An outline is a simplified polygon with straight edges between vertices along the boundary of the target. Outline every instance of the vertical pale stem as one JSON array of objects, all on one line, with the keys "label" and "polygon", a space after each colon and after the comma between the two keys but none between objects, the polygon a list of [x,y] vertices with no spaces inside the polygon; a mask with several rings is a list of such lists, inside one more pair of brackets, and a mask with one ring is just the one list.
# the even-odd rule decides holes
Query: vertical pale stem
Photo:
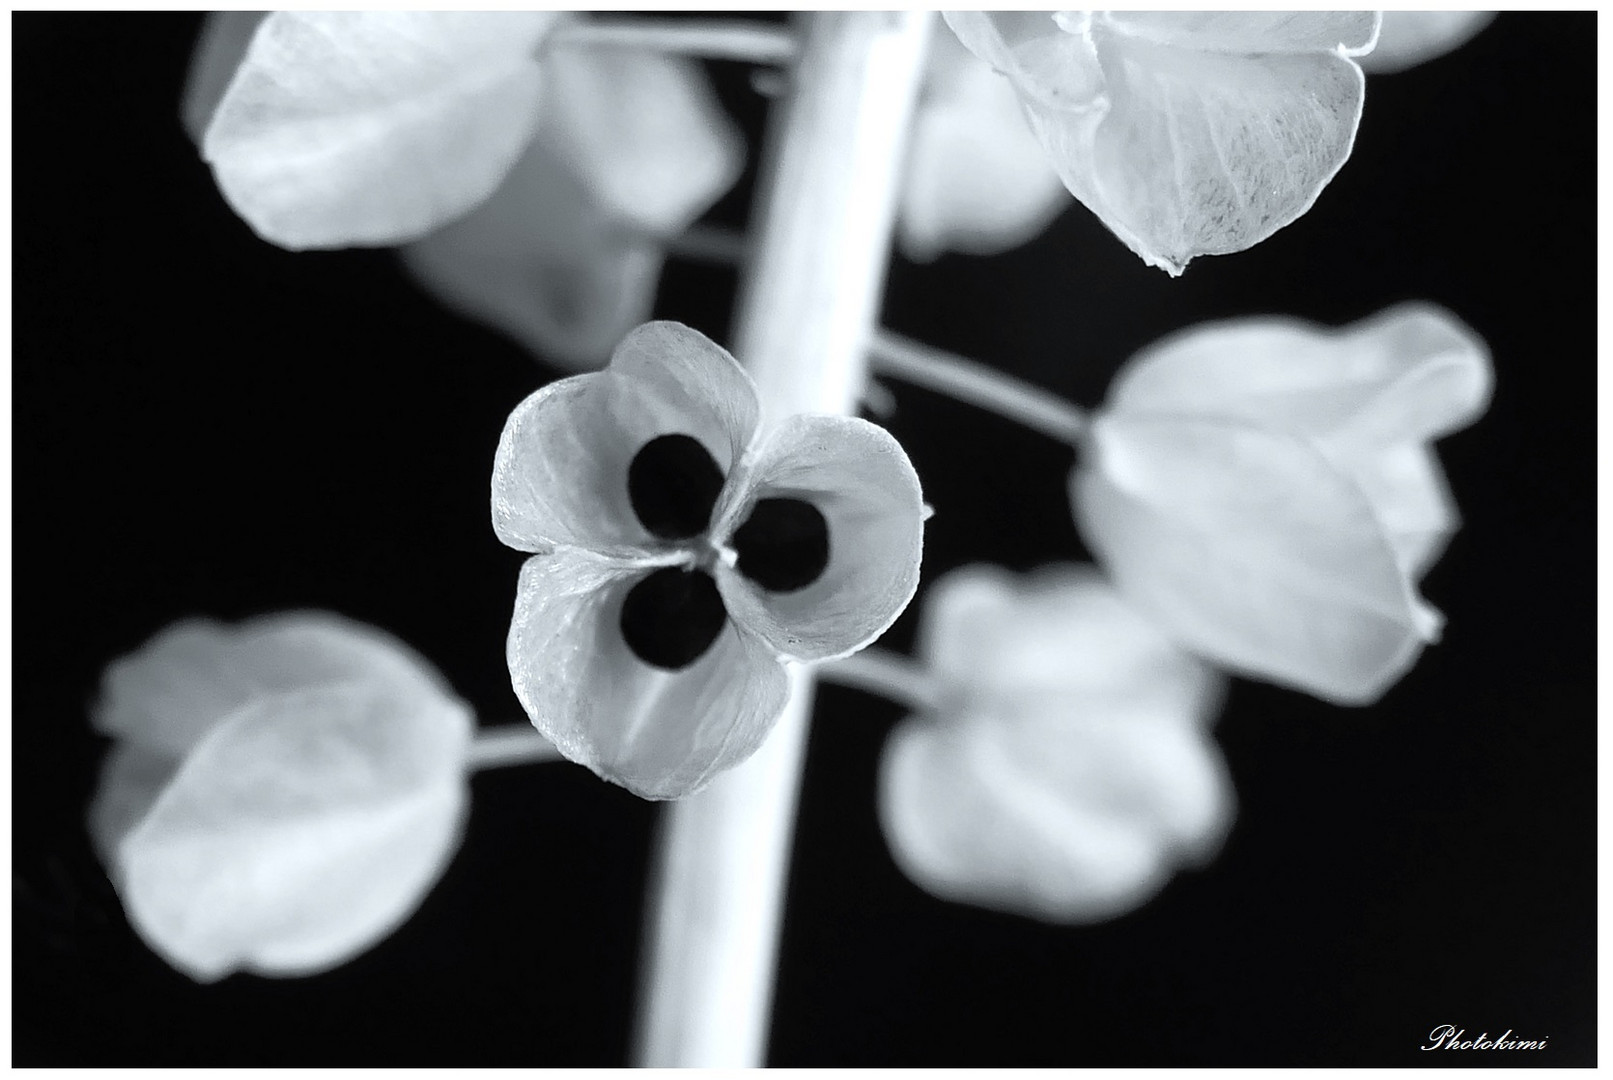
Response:
[{"label": "vertical pale stem", "polygon": [[[828,12],[806,16],[803,50],[765,158],[755,257],[742,291],[733,349],[757,381],[767,416],[851,412],[865,381],[865,349],[878,310],[888,257],[899,173],[931,20],[925,12]],[[791,701],[772,736],[755,756],[698,795],[671,805],[662,824],[660,858],[649,920],[635,1064],[662,1067],[745,1067],[763,1064],[791,839],[813,695],[811,672],[795,670]]]}]

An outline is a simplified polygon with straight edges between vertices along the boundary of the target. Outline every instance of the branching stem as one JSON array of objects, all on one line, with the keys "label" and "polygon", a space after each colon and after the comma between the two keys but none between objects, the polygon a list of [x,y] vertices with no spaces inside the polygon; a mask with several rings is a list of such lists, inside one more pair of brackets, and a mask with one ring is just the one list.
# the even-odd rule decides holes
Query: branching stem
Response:
[{"label": "branching stem", "polygon": [[743,265],[748,255],[750,244],[748,235],[744,230],[715,225],[697,225],[682,233],[667,237],[663,240],[669,255],[693,261],[736,267]]},{"label": "branching stem", "polygon": [[527,723],[514,723],[477,731],[467,755],[466,763],[468,772],[513,765],[539,763],[562,760],[560,753],[551,743]]},{"label": "branching stem", "polygon": [[1075,444],[1080,440],[1088,425],[1087,411],[1045,390],[983,364],[957,356],[883,330],[875,333],[870,345],[872,366],[876,372],[953,397],[1006,418],[1060,441]]},{"label": "branching stem", "polygon": [[932,709],[939,704],[939,692],[934,681],[923,666],[903,655],[875,647],[870,647],[857,654],[821,665],[817,670],[820,681],[871,692],[914,710]]},{"label": "branching stem", "polygon": [[637,17],[633,18],[597,18],[569,22],[556,29],[545,42],[547,48],[573,47],[634,49],[775,66],[793,61],[800,51],[796,34],[786,25],[732,21],[698,21]]}]

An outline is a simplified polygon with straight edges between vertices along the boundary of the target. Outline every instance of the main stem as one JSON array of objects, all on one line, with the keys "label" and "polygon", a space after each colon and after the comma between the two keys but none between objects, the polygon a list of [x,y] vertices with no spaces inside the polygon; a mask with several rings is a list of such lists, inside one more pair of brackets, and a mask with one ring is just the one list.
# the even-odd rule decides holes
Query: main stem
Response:
[{"label": "main stem", "polygon": [[[765,422],[797,413],[850,413],[864,387],[866,346],[880,306],[906,137],[931,23],[926,12],[823,12],[804,15],[802,52],[763,161],[755,252],[741,290],[733,352],[747,365],[762,395]],[[662,822],[634,1055],[636,1065],[661,1067],[746,1067],[763,1065],[789,851],[813,697],[812,673],[795,669],[789,705],[762,750],[701,793],[670,806]]]}]

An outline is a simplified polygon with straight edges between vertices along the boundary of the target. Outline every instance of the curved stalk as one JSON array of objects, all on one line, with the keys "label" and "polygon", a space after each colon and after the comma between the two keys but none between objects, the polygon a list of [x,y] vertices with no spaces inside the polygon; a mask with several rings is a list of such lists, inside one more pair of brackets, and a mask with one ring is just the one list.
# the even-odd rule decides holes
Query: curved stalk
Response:
[{"label": "curved stalk", "polygon": [[1085,410],[1045,390],[983,364],[959,357],[882,330],[871,341],[871,358],[875,371],[943,394],[1001,416],[1062,442],[1078,444],[1089,423]]},{"label": "curved stalk", "polygon": [[564,760],[558,750],[528,723],[513,723],[479,730],[475,733],[466,757],[467,772],[512,765],[541,763]]},{"label": "curved stalk", "polygon": [[669,256],[724,266],[742,266],[749,254],[749,238],[741,231],[714,225],[698,225],[682,233],[664,236],[651,235],[646,237],[666,246]]},{"label": "curved stalk", "polygon": [[639,17],[613,19],[597,17],[589,20],[569,22],[556,29],[546,41],[545,48],[621,48],[679,54],[714,60],[728,60],[760,64],[782,64],[794,60],[799,50],[798,40],[785,28],[771,23],[747,23],[732,21],[710,22]]},{"label": "curved stalk", "polygon": [[913,710],[923,710],[936,707],[940,702],[937,686],[925,667],[903,655],[876,647],[870,647],[857,654],[820,665],[816,672],[821,681],[872,693]]}]

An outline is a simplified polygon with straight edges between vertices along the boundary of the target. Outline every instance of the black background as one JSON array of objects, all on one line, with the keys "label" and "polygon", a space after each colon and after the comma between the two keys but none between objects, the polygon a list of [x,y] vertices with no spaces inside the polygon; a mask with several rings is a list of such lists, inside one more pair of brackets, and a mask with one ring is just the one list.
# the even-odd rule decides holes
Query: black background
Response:
[{"label": "black background", "polygon": [[[1350,711],[1255,683],[1235,682],[1218,730],[1239,793],[1239,818],[1222,857],[1138,912],[1098,928],[1060,929],[932,900],[891,863],[872,812],[877,759],[898,708],[834,687],[821,692],[792,873],[770,1064],[784,1065],[1591,1065],[1595,1060],[1594,424],[1595,15],[1505,15],[1461,51],[1404,74],[1372,78],[1355,154],[1308,215],[1249,253],[1197,261],[1179,281],[1146,267],[1077,206],[1034,243],[1004,257],[893,267],[887,324],[1093,404],[1127,355],[1163,333],[1208,318],[1278,311],[1338,324],[1418,296],[1448,305],[1492,344],[1498,379],[1490,414],[1441,446],[1466,523],[1423,589],[1449,619],[1444,638],[1377,707]],[[381,946],[328,976],[284,983],[242,975],[202,988],[170,970],[133,936],[88,847],[81,822],[103,746],[85,719],[101,667],[176,618],[324,606],[390,629],[433,659],[489,724],[519,717],[502,654],[520,555],[498,545],[487,520],[489,462],[506,414],[549,376],[513,344],[435,308],[382,250],[290,255],[257,241],[224,205],[176,119],[196,15],[14,15],[13,1040],[17,1065],[624,1065],[654,808],[570,765],[479,774],[465,847],[417,915]],[[931,394],[899,387],[891,429],[909,449],[938,513],[929,527],[925,579],[972,560],[1023,568],[1083,556],[1063,494],[1069,451]],[[733,274],[674,262],[657,311],[724,338]],[[1549,1041],[1533,1054],[1418,1051],[1441,1023]],[[726,99],[754,135],[763,109],[735,67],[718,66]],[[749,198],[742,188],[716,214],[737,222]],[[917,602],[886,642],[908,646]]]}]

